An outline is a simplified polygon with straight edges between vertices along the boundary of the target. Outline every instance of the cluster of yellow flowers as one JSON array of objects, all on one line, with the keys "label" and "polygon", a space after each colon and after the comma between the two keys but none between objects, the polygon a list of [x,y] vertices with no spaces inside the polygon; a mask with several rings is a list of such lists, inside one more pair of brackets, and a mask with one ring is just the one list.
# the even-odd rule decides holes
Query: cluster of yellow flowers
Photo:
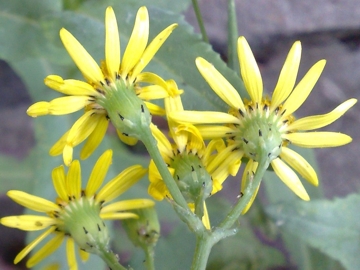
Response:
[{"label": "cluster of yellow flowers", "polygon": [[[84,113],[50,150],[50,155],[63,155],[64,164],[68,167],[68,172],[61,166],[54,169],[52,175],[54,187],[58,195],[56,203],[19,191],[9,191],[8,196],[21,205],[47,215],[28,215],[5,217],[0,221],[3,225],[29,231],[48,229],[20,252],[15,259],[15,263],[19,262],[41,241],[51,233],[54,237],[28,260],[27,266],[32,267],[56,250],[66,237],[69,267],[76,267],[74,252],[74,242],[78,245],[82,259],[86,260],[89,254],[108,247],[109,239],[104,220],[138,218],[131,210],[152,207],[154,202],[147,199],[135,199],[108,204],[147,174],[150,182],[148,192],[156,200],[173,197],[159,168],[152,158],[148,169],[135,165],[125,170],[100,189],[112,159],[112,151],[108,150],[98,159],[87,183],[85,190],[81,190],[81,173],[79,160],[73,160],[73,148],[85,141],[79,157],[83,159],[89,157],[101,142],[107,130],[109,121],[114,125],[121,140],[131,145],[140,140],[146,145],[146,129],[150,130],[162,158],[169,172],[190,209],[201,218],[205,227],[211,230],[205,199],[222,189],[222,185],[229,175],[236,176],[242,162],[246,162],[241,184],[241,192],[245,189],[260,162],[266,159],[280,179],[297,195],[304,200],[310,199],[300,180],[297,173],[313,185],[318,186],[317,173],[304,158],[289,147],[291,144],[307,148],[340,146],[351,142],[351,137],[335,132],[317,132],[311,131],[330,124],[341,116],[356,103],[356,99],[349,99],[327,114],[296,119],[293,114],[307,98],[317,81],[325,65],[325,60],[318,61],[295,86],[301,55],[301,42],[295,42],[288,55],[271,98],[264,95],[261,75],[250,47],[244,37],[238,38],[238,54],[242,79],[250,99],[242,99],[237,91],[216,69],[212,64],[200,57],[195,60],[198,69],[213,90],[229,107],[228,112],[192,111],[184,109],[181,99],[182,90],[177,87],[175,81],[143,70],[172,32],[178,26],[174,23],[162,31],[148,45],[149,21],[147,7],[141,7],[137,14],[133,31],[123,56],[120,55],[120,43],[117,23],[113,9],[109,7],[106,11],[105,26],[105,60],[99,66],[72,34],[62,28],[59,35],[67,51],[86,80],[64,79],[57,75],[50,75],[44,79],[47,86],[65,95],[49,102],[41,101],[31,105],[27,112],[32,117],[44,115],[63,115],[84,109]],[[151,122],[151,115],[161,115],[167,118],[169,133],[168,137]],[[163,98],[165,109],[148,101]],[[248,210],[256,196],[255,192],[243,212]]]}]

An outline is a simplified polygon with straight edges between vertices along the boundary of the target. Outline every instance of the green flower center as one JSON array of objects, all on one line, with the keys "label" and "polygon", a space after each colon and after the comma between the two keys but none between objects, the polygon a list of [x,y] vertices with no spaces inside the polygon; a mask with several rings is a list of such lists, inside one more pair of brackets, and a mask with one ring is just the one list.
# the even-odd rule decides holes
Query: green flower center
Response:
[{"label": "green flower center", "polygon": [[95,202],[93,198],[80,197],[82,198],[70,201],[64,208],[62,212],[60,213],[58,218],[63,221],[63,228],[58,228],[73,238],[80,248],[90,253],[98,254],[99,250],[102,250],[108,246],[109,242],[109,236],[107,228],[100,216],[101,204]]},{"label": "green flower center", "polygon": [[209,197],[212,190],[212,179],[211,177],[202,163],[201,158],[198,156],[190,153],[188,154],[184,152],[175,156],[170,166],[175,169],[174,178],[177,184],[185,199],[189,203],[195,203],[195,212],[197,212],[197,207],[199,207],[199,211],[202,212],[203,202],[205,199]]},{"label": "green flower center", "polygon": [[134,137],[140,139],[140,135],[144,126],[149,126],[151,122],[151,115],[144,102],[136,94],[134,84],[129,84],[121,78],[117,78],[114,82],[106,81],[106,84],[102,84],[102,89],[97,90],[101,95],[96,98],[96,102],[106,110],[107,114],[114,126],[126,136]]},{"label": "green flower center", "polygon": [[283,119],[281,108],[279,108],[270,113],[269,103],[266,99],[260,104],[254,104],[251,102],[246,103],[246,112],[238,111],[229,111],[241,120],[241,124],[232,126],[237,130],[236,135],[232,138],[239,147],[244,150],[246,157],[258,162],[265,154],[270,161],[278,157],[281,152],[281,148],[285,142],[282,138],[282,127],[292,120],[292,116]]}]

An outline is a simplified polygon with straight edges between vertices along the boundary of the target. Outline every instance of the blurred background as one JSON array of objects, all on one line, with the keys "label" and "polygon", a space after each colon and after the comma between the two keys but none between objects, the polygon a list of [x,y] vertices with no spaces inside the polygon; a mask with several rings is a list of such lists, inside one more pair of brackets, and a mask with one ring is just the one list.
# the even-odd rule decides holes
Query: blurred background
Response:
[{"label": "blurred background", "polygon": [[[255,0],[249,1],[237,0],[236,5],[239,34],[245,36],[253,50],[260,67],[267,93],[271,94],[286,56],[294,41],[301,40],[303,51],[298,79],[302,77],[309,68],[320,59],[327,59],[327,64],[323,73],[313,91],[305,103],[297,112],[298,117],[329,112],[342,102],[350,98],[360,98],[360,6],[358,0],[304,0],[300,1],[282,0]],[[353,192],[360,192],[360,168],[359,164],[360,154],[360,105],[356,104],[346,115],[325,129],[349,134],[353,139],[352,144],[339,148],[317,149],[315,152],[319,166],[319,179],[326,198],[343,197]],[[6,62],[0,60],[0,153],[20,161],[25,158],[35,143],[31,118],[26,115],[26,110],[32,102],[22,81]],[[203,17],[206,29],[213,47],[226,61],[227,27],[227,0],[198,0]],[[12,266],[13,255],[24,245],[24,233],[0,226],[0,235],[11,234],[11,241],[0,241],[0,269],[22,269],[23,265]],[[0,216],[21,213],[22,208],[8,203],[6,196],[0,196]],[[193,10],[191,6],[184,13],[185,19],[199,32]],[[233,189],[230,184],[227,188],[227,193],[232,198],[236,197],[239,189]],[[297,269],[294,265],[281,269]],[[0,34],[0,41],[5,38]]]}]

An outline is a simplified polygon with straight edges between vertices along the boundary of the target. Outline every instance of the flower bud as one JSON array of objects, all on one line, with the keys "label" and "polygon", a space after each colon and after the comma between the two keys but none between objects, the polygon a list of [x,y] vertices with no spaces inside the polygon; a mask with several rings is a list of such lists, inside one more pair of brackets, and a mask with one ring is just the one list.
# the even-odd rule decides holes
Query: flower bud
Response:
[{"label": "flower bud", "polygon": [[128,236],[135,246],[139,246],[144,249],[150,246],[155,246],[157,242],[160,235],[160,226],[158,218],[156,211],[154,207],[149,207],[147,208],[132,210],[132,212],[138,215],[139,219],[126,219],[122,220],[123,226]]}]

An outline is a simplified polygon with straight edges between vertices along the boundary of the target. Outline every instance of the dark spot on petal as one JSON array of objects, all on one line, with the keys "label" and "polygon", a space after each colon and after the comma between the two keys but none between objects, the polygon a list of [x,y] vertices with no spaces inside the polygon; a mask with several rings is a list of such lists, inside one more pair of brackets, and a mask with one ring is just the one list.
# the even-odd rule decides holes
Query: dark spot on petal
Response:
[{"label": "dark spot on petal", "polygon": [[238,110],[240,115],[243,117],[244,117],[244,112],[240,109]]}]

